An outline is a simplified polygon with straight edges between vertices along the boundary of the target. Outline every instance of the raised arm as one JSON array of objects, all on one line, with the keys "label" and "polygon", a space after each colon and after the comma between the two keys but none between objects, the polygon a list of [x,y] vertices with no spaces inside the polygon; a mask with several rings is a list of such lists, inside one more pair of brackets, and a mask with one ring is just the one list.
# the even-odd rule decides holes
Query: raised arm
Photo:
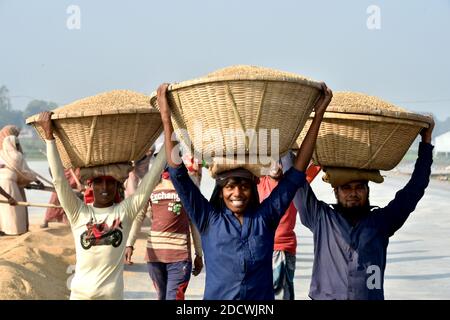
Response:
[{"label": "raised arm", "polygon": [[433,146],[431,145],[432,137],[432,132],[434,128],[434,120],[428,129],[426,128],[421,131],[422,140],[419,146],[418,158],[413,172],[411,178],[404,188],[396,193],[395,197],[386,207],[382,208],[376,218],[380,224],[380,228],[387,236],[391,236],[402,226],[409,216],[415,209],[420,199],[422,198],[429,183],[431,171]]},{"label": "raised arm", "polygon": [[[265,212],[272,212],[271,215],[275,220],[276,226],[293,199],[297,189],[306,183],[307,187],[305,172],[310,161],[314,150],[319,130],[325,111],[331,100],[332,96],[332,91],[323,82],[322,87],[322,92],[314,107],[315,111],[315,114],[310,127],[294,160],[292,168],[289,169],[276,188],[272,192],[271,194],[261,205],[272,209]],[[284,162],[289,161],[285,159]]]},{"label": "raised arm", "polygon": [[47,152],[47,156],[52,176],[54,186],[60,202],[71,224],[75,224],[78,219],[81,210],[84,204],[76,195],[73,191],[68,181],[65,176],[63,166],[56,145],[53,133],[53,125],[51,119],[51,112],[47,111],[41,113],[37,122],[37,124],[41,126],[44,132],[44,137],[46,141]]},{"label": "raised arm", "polygon": [[129,197],[120,203],[120,205],[124,210],[125,214],[129,216],[133,221],[136,216],[144,207],[149,199],[152,192],[156,186],[159,182],[166,163],[166,154],[164,150],[161,150],[158,154],[156,158],[154,163],[150,169],[145,175],[135,192]]},{"label": "raised arm", "polygon": [[314,107],[315,114],[310,127],[303,141],[295,159],[293,164],[294,168],[300,171],[305,172],[310,161],[316,144],[317,137],[324,114],[326,109],[331,101],[333,95],[331,89],[328,88],[325,83],[322,83],[322,92]]},{"label": "raised arm", "polygon": [[171,113],[167,96],[168,84],[164,83],[158,87],[157,92],[157,99],[163,125],[164,135],[164,141],[165,149],[167,156],[167,162],[170,167],[175,168],[179,167],[181,163],[181,158],[178,162],[174,162],[178,155],[177,150],[175,147],[175,142],[172,138],[174,133],[174,129],[171,120]]},{"label": "raised arm", "polygon": [[[171,120],[171,113],[166,94],[167,94],[168,84],[163,84],[158,87],[157,95],[164,131],[164,143],[167,156],[167,162],[169,166],[169,171],[171,180],[181,200],[184,207],[190,218],[201,233],[206,229],[208,224],[209,216],[214,210],[208,200],[202,195],[199,189],[193,182],[189,176],[186,168],[178,155],[178,151],[172,138],[174,131]],[[175,162],[175,159],[180,160]]]}]

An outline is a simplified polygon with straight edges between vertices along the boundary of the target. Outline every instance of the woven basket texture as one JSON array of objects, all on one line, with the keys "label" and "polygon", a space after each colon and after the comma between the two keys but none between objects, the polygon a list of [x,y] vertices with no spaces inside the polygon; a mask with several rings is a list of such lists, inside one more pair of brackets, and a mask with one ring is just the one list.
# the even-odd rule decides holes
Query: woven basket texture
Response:
[{"label": "woven basket texture", "polygon": [[[393,105],[375,97],[353,92],[336,92],[325,114],[319,133],[313,157],[314,163],[323,166],[378,170],[391,170],[399,163],[421,130],[429,126],[431,118],[418,114],[412,113],[402,108]],[[312,116],[308,120],[297,140],[297,145],[300,146],[312,121]]]},{"label": "woven basket texture", "polygon": [[[88,167],[133,161],[140,159],[156,140],[162,131],[162,124],[159,111],[150,105],[150,98],[145,95],[126,90],[115,90],[79,100],[54,110],[52,117],[55,128],[55,139],[64,167],[68,168],[75,167]],[[27,119],[26,123],[34,126],[41,138],[44,137],[41,127],[36,125],[38,114]]]},{"label": "woven basket texture", "polygon": [[[259,153],[262,145],[267,155],[287,152],[296,140],[313,108],[314,104],[320,93],[321,84],[314,81],[295,74],[261,67],[239,65],[225,68],[211,73],[204,77],[171,85],[168,91],[168,97],[172,112],[172,121],[175,129],[187,129],[188,136],[178,135],[188,146],[192,145],[196,153],[213,157],[228,154],[234,155]],[[152,93],[151,102],[153,106],[157,107],[156,93]],[[272,128],[279,130],[273,141],[271,139]],[[272,149],[272,143],[278,143],[278,150]],[[243,135],[247,132],[256,134]],[[240,133],[237,138],[236,132]]]},{"label": "woven basket texture", "polygon": [[254,175],[258,177],[268,174],[270,170],[271,162],[262,164],[261,162],[255,163],[247,157],[243,158],[239,157],[239,159],[229,157],[225,158],[221,157],[214,157],[212,162],[209,168],[209,173],[212,178],[216,179],[218,174],[227,171],[239,168],[243,168],[249,171]]}]

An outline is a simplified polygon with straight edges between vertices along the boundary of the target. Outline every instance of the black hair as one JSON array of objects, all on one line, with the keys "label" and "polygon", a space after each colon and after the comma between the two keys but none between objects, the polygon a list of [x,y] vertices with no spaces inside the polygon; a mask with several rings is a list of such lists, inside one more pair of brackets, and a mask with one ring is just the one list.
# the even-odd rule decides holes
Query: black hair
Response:
[{"label": "black hair", "polygon": [[259,200],[259,196],[257,188],[257,185],[254,180],[238,177],[231,177],[221,180],[217,179],[215,186],[210,199],[210,202],[215,209],[219,211],[223,211],[226,207],[223,197],[221,197],[223,187],[232,179],[238,184],[245,182],[250,183],[251,187],[250,186],[251,192],[251,197],[246,210],[250,209],[254,209],[259,206],[260,202]]}]

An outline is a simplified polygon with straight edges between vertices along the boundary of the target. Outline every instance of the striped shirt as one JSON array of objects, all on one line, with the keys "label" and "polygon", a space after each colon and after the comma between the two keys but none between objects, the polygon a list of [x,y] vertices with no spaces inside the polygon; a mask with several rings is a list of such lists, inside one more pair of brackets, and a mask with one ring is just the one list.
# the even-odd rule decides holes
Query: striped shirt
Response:
[{"label": "striped shirt", "polygon": [[149,262],[156,262],[171,263],[181,261],[191,260],[190,230],[188,217],[175,190],[173,188],[167,188],[167,182],[171,184],[168,180],[164,185],[159,185],[151,195],[150,199],[150,203],[152,215],[152,223],[151,230],[148,235],[146,261]]}]

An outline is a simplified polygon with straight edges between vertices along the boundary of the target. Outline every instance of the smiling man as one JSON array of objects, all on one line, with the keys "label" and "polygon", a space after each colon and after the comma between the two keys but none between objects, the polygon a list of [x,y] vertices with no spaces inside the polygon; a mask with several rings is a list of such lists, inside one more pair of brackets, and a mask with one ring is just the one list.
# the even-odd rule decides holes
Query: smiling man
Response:
[{"label": "smiling man", "polygon": [[302,224],[309,228],[313,232],[314,244],[314,260],[310,291],[309,295],[313,299],[336,300],[380,300],[384,299],[384,291],[383,287],[387,248],[391,236],[403,225],[422,197],[428,184],[431,171],[433,146],[431,144],[434,123],[421,132],[422,140],[419,147],[418,157],[411,179],[403,189],[397,192],[393,200],[385,207],[381,208],[371,206],[369,200],[369,180],[380,183],[384,180],[378,172],[349,169],[335,169],[327,171],[326,179],[333,187],[337,203],[331,206],[317,199],[313,191],[305,179],[302,179],[301,185],[293,201],[299,213]]},{"label": "smiling man", "polygon": [[151,171],[147,173],[134,194],[121,202],[120,200],[119,189],[129,173],[116,164],[91,168],[82,168],[80,173],[82,181],[87,181],[93,191],[93,203],[88,205],[78,198],[70,186],[64,175],[64,169],[56,145],[53,133],[54,129],[51,117],[51,112],[44,112],[40,114],[38,124],[43,128],[47,149],[47,155],[56,191],[62,207],[66,213],[74,236],[76,253],[76,264],[75,275],[72,280],[70,299],[80,300],[103,299],[123,299],[124,286],[123,277],[123,262],[126,242],[134,219],[147,202],[153,188],[158,180],[159,174],[158,170],[162,170],[165,159],[164,151],[157,159]]},{"label": "smiling man", "polygon": [[[168,156],[169,172],[174,186],[181,199],[183,206],[201,235],[206,267],[206,279],[204,299],[225,300],[274,300],[272,273],[272,257],[275,232],[281,218],[290,204],[299,186],[307,166],[311,158],[319,128],[326,108],[331,100],[332,92],[323,83],[322,94],[315,105],[315,116],[294,162],[294,166],[286,173],[268,197],[260,205],[257,188],[258,178],[249,171],[242,167],[218,173],[215,187],[210,201],[206,200],[189,176],[185,166],[177,164]],[[171,155],[175,145],[172,139],[173,130],[169,106],[166,96],[167,84],[163,84],[158,89],[157,94],[164,130],[166,154]]]}]

